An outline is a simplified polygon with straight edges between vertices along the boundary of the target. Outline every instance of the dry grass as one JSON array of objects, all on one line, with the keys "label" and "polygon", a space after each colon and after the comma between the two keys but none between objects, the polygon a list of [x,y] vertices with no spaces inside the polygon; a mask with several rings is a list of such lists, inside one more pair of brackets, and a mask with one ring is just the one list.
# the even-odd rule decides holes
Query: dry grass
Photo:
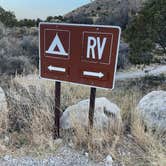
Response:
[{"label": "dry grass", "polygon": [[[72,126],[76,126],[71,130],[65,131],[63,134],[64,137],[71,146],[76,148],[80,150],[84,149],[84,151],[88,152],[90,157],[96,160],[100,160],[105,156],[114,150],[115,150],[116,144],[118,142],[119,138],[122,134],[122,125],[120,120],[118,119],[110,119],[108,126],[101,130],[94,127],[93,129],[89,130],[88,127],[83,126],[75,115],[71,114],[70,117],[71,115]],[[100,93],[100,91],[98,95],[102,95]]]},{"label": "dry grass", "polygon": [[[9,140],[6,146],[9,150],[18,150],[18,152],[25,147],[28,149],[36,148],[44,151],[44,148],[46,151],[49,147],[51,149],[55,146],[52,146],[54,143],[52,139],[52,132],[53,116],[52,112],[53,108],[53,100],[50,100],[52,95],[51,94],[51,89],[48,85],[48,90],[47,88],[46,92],[43,84],[39,84],[32,79],[24,78],[24,82],[22,77],[17,77],[11,81],[10,87],[7,91],[8,111],[9,109],[8,116],[8,125],[6,129],[7,136]],[[21,152],[20,154],[25,154],[26,150],[24,153]],[[41,147],[42,144],[42,149]]]},{"label": "dry grass", "polygon": [[129,134],[124,134],[119,140],[116,147],[117,147],[114,156],[115,154],[115,159],[121,163],[131,166],[165,166],[166,162],[166,158],[165,160],[166,154],[165,148],[161,143],[161,142],[158,137],[149,132],[145,132],[144,127],[144,126],[137,110],[133,110],[131,113],[131,130]]},{"label": "dry grass", "polygon": [[[0,114],[4,116],[0,118],[0,122],[2,121],[4,133],[7,133],[7,138],[8,136],[10,144],[5,144],[3,139],[1,145],[5,145],[10,152],[14,150],[15,151],[17,150],[18,154],[24,154],[28,152],[35,152],[38,154],[51,151],[56,149],[58,145],[55,142],[52,137],[53,133],[54,115],[54,82],[50,81],[42,80],[38,79],[38,75],[30,75],[27,77],[19,76],[19,75],[12,79],[10,83],[10,88],[6,92],[8,104],[8,108],[9,112],[7,112],[8,115],[4,118],[5,114]],[[66,84],[62,84],[62,93],[61,100],[63,101],[62,106],[62,111],[68,106],[75,103],[75,101],[79,101],[82,97],[82,99],[89,95],[89,91],[85,88],[81,88],[78,85],[79,91],[79,95],[75,95],[77,90],[73,85],[66,86]],[[4,124],[4,120],[8,121]]]},{"label": "dry grass", "polygon": [[[156,136],[149,132],[145,132],[144,126],[137,111],[134,109],[136,106],[139,100],[142,96],[142,92],[137,89],[132,89],[128,91],[121,91],[105,92],[104,95],[109,98],[113,101],[118,104],[121,109],[121,113],[123,121],[123,134],[120,130],[116,133],[108,132],[113,130],[111,129],[106,131],[99,131],[93,130],[92,137],[92,144],[86,144],[89,142],[88,137],[88,133],[86,129],[79,125],[79,123],[76,123],[76,133],[74,134],[75,138],[73,142],[75,143],[76,147],[84,148],[91,154],[89,155],[98,160],[102,159],[105,155],[111,154],[116,162],[130,166],[160,166],[165,166],[166,162],[166,154],[165,147],[161,144],[161,140]],[[102,94],[99,90],[98,97]]]},{"label": "dry grass", "polygon": [[[97,96],[99,97],[104,96],[119,106],[121,110],[121,114],[123,122],[123,129],[116,130],[116,132],[110,128],[104,131],[98,131],[93,129],[91,140],[89,140],[88,130],[82,127],[77,120],[73,118],[73,124],[74,122],[76,127],[72,135],[72,143],[75,148],[83,149],[89,153],[91,157],[99,160],[108,154],[112,155],[114,160],[118,163],[124,164],[128,166],[166,166],[166,155],[165,146],[162,145],[159,137],[155,136],[149,132],[145,132],[144,127],[141,121],[138,113],[135,109],[138,102],[144,94],[137,86],[134,87],[116,88],[112,91],[97,90]],[[0,151],[2,148],[1,154],[9,152],[16,151],[20,154],[25,154],[30,153],[40,155],[44,153],[50,153],[54,152],[58,146],[52,139],[53,123],[54,97],[54,82],[50,81],[36,79],[36,75],[25,77],[17,76],[11,81],[10,86],[7,92],[9,111],[8,122],[3,129],[9,138],[9,143],[7,144],[0,140]],[[61,98],[62,104],[62,111],[70,105],[74,104],[83,99],[89,98],[89,88],[85,87],[62,83],[62,94]],[[163,87],[155,87],[157,90]],[[68,136],[71,137],[71,133],[70,131]],[[0,121],[5,118],[0,117]],[[64,136],[68,139],[67,135]]]}]

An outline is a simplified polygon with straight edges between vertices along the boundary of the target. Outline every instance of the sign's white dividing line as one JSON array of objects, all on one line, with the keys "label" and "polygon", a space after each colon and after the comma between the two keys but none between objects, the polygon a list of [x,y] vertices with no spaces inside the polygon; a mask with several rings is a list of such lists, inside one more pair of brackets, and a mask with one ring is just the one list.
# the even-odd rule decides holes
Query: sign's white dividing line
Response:
[{"label": "sign's white dividing line", "polygon": [[94,72],[84,71],[83,74],[85,76],[91,76],[100,78],[104,77],[104,74],[101,72]]},{"label": "sign's white dividing line", "polygon": [[52,65],[48,66],[48,70],[52,71],[65,72],[66,72],[66,69],[64,68],[52,66],[50,66]]}]

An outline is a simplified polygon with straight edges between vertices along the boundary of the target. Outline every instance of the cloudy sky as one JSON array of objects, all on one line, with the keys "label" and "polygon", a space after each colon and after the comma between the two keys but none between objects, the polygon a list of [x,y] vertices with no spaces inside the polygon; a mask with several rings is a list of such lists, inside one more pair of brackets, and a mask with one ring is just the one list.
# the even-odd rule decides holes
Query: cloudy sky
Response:
[{"label": "cloudy sky", "polygon": [[29,18],[40,18],[44,19],[48,16],[62,15],[74,9],[90,2],[90,0],[0,0],[0,6],[7,10],[13,11],[18,19]]}]

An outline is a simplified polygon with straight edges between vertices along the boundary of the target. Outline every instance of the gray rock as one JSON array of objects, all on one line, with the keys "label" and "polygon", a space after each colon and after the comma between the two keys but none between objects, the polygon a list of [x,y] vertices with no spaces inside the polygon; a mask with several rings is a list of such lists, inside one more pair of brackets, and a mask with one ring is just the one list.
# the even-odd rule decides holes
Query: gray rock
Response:
[{"label": "gray rock", "polygon": [[87,152],[86,153],[85,151],[85,155],[88,159],[89,155]]},{"label": "gray rock", "polygon": [[6,111],[7,109],[7,103],[5,94],[2,88],[0,86],[0,113],[2,111]]},{"label": "gray rock", "polygon": [[108,155],[105,160],[105,166],[113,166],[112,163],[113,165],[113,160],[111,156],[112,155]]},{"label": "gray rock", "polygon": [[58,146],[62,144],[63,142],[63,140],[59,138],[59,139],[54,140],[54,144],[58,145]]},{"label": "gray rock", "polygon": [[8,119],[8,111],[6,97],[4,92],[2,88],[0,86],[0,129],[3,129],[0,131],[0,135],[1,139],[3,136],[1,132],[1,131],[5,131],[7,127]]},{"label": "gray rock", "polygon": [[3,158],[3,160],[8,161],[12,160],[12,156],[10,155],[5,155]]},{"label": "gray rock", "polygon": [[[110,127],[116,128],[120,127],[121,123],[120,108],[119,110],[118,106],[113,103],[112,103],[107,99],[103,97],[99,98],[96,98],[95,106],[94,121],[94,128],[99,129],[101,129],[106,128],[112,126]],[[61,127],[64,129],[68,129],[73,128],[78,124],[84,127],[87,127],[88,125],[89,104],[89,99],[87,100],[85,100],[81,101],[75,105],[68,107],[63,114],[60,120]]]},{"label": "gray rock", "polygon": [[140,101],[137,107],[138,111],[139,110],[143,121],[146,125],[148,129],[154,130],[160,132],[166,131],[166,91],[152,91],[152,92],[143,97]]},{"label": "gray rock", "polygon": [[4,141],[7,146],[10,142],[10,138],[9,137],[5,135],[4,140]]}]

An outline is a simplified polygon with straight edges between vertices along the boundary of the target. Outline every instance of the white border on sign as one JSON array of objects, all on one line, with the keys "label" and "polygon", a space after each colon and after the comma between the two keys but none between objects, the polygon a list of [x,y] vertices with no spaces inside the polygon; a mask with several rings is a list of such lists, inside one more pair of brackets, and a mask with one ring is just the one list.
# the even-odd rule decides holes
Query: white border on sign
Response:
[{"label": "white border on sign", "polygon": [[40,25],[44,24],[42,25],[49,25],[47,24],[54,25],[58,25],[56,26],[61,25],[76,26],[81,27],[79,26],[84,27],[89,27],[104,28],[116,28],[120,30],[121,32],[121,28],[118,26],[104,25],[100,25],[86,24],[76,24],[72,23],[74,24],[70,23],[56,23],[44,22],[40,22],[39,25],[40,28]]},{"label": "white border on sign", "polygon": [[[47,80],[62,82],[66,83],[70,83],[76,85],[81,85],[85,86],[90,87],[98,88],[106,90],[113,90],[115,85],[115,78],[117,66],[118,59],[119,49],[120,44],[121,28],[119,26],[115,26],[103,25],[97,25],[83,24],[79,24],[63,23],[52,23],[44,22],[40,22],[39,25],[39,32],[38,30],[39,36],[39,78],[41,78]],[[114,69],[113,84],[112,88],[107,88],[96,86],[84,84],[71,82],[58,80],[53,79],[45,78],[41,76],[41,59],[40,44],[40,25],[48,25],[46,24],[55,25],[63,25],[74,26],[81,27],[79,26],[85,27],[89,27],[104,28],[115,28],[119,30],[118,42],[116,56],[115,68]]]},{"label": "white border on sign", "polygon": [[117,68],[118,60],[119,53],[120,41],[121,33],[121,29],[119,26],[118,30],[119,29],[118,44],[117,46],[116,59],[114,71],[113,84],[112,90],[113,88],[114,90],[115,82],[115,77]]}]

